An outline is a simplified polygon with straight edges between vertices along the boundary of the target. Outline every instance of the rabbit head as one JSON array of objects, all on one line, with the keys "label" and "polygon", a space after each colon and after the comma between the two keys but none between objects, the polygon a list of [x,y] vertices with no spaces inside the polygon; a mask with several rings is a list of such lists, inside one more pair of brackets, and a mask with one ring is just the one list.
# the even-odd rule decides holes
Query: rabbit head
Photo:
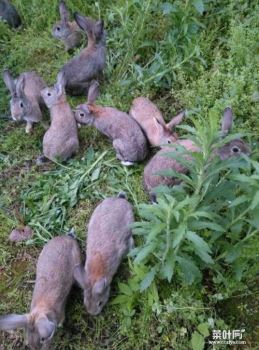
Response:
[{"label": "rabbit head", "polygon": [[78,123],[88,125],[92,125],[95,117],[91,111],[91,105],[93,105],[95,101],[99,94],[99,84],[97,81],[93,80],[89,88],[88,92],[87,103],[85,104],[81,104],[76,107],[75,114],[75,118]]},{"label": "rabbit head", "polygon": [[75,12],[74,17],[76,22],[81,29],[87,34],[88,40],[88,41],[92,42],[96,44],[100,43],[103,44],[105,40],[104,22],[101,20],[95,21],[92,19],[88,17],[83,16]]},{"label": "rabbit head", "polygon": [[109,298],[110,292],[110,285],[107,280],[106,276],[102,276],[97,279],[92,281],[89,277],[83,266],[79,265],[75,267],[74,274],[75,280],[79,283],[80,287],[84,290],[84,304],[88,313],[92,315],[98,315],[102,310]]},{"label": "rabbit head", "polygon": [[4,70],[3,74],[3,78],[5,83],[11,94],[10,106],[12,119],[16,121],[20,121],[23,117],[31,112],[31,105],[24,93],[25,79],[24,75],[23,74],[19,77],[17,81],[15,81],[8,70]]},{"label": "rabbit head", "polygon": [[71,33],[71,29],[69,21],[69,12],[64,1],[61,1],[59,4],[59,8],[60,16],[61,20],[56,23],[53,27],[52,32],[53,37],[60,40],[63,39],[67,38]]},{"label": "rabbit head", "polygon": [[41,95],[44,101],[48,108],[50,108],[55,105],[66,101],[65,92],[65,78],[63,72],[60,72],[57,77],[57,81],[55,85],[52,87],[48,87],[44,89],[41,91]]},{"label": "rabbit head", "polygon": [[[234,156],[238,156],[241,154],[249,155],[250,153],[250,149],[248,145],[241,139],[236,139],[227,143],[223,146],[218,149],[216,153],[218,154],[221,160],[224,160]],[[222,137],[225,137],[230,131],[232,127],[233,121],[233,113],[231,108],[229,107],[228,107],[224,110],[222,119],[221,128]]]},{"label": "rabbit head", "polygon": [[155,129],[155,131],[159,140],[160,145],[164,145],[174,143],[177,139],[178,138],[177,134],[172,131],[173,128],[177,125],[182,122],[183,119],[185,114],[184,112],[181,112],[176,116],[168,123],[167,124],[160,118],[153,117],[153,121]]},{"label": "rabbit head", "polygon": [[9,315],[0,317],[0,330],[11,330],[19,328],[24,328],[26,332],[26,340],[30,349],[33,350],[44,350],[48,349],[56,329],[56,324],[50,320],[44,313],[40,313],[35,315],[29,314],[20,315],[14,314]]}]

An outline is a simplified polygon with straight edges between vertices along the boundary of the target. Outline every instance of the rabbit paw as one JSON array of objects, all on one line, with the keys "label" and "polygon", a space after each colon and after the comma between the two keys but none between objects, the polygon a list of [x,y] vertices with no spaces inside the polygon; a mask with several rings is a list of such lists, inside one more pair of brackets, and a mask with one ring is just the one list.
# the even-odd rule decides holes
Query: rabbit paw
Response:
[{"label": "rabbit paw", "polygon": [[126,161],[121,161],[121,164],[125,166],[131,166],[135,164],[134,162]]}]

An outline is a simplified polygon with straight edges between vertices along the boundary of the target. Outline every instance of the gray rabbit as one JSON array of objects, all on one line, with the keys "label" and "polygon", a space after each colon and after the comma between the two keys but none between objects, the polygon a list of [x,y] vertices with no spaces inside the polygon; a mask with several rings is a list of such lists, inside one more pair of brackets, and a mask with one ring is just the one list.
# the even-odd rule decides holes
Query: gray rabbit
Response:
[{"label": "gray rabbit", "polygon": [[61,325],[65,318],[65,306],[68,295],[74,282],[74,267],[81,264],[81,256],[79,246],[77,242],[74,238],[67,236],[60,236],[52,239],[45,245],[38,259],[36,275],[36,281],[33,293],[30,312],[22,315],[14,314],[0,317],[0,330],[10,330],[20,328],[25,328],[27,341],[31,350],[44,350],[49,349],[50,344],[57,327]]},{"label": "gray rabbit", "polygon": [[[151,160],[149,161],[144,170],[144,187],[150,194],[152,201],[155,201],[155,196],[152,190],[159,185],[163,185],[172,186],[179,183],[179,179],[158,175],[156,175],[159,171],[168,169],[172,169],[179,173],[185,174],[189,171],[185,166],[181,164],[174,159],[165,157],[165,153],[173,152],[175,147],[175,152],[178,144],[185,147],[187,151],[195,152],[199,152],[199,148],[190,140],[178,140],[170,147],[165,147],[155,154]],[[240,154],[244,154],[249,155],[250,151],[249,147],[243,140],[239,139],[235,139],[227,143],[223,146],[214,152],[219,156],[221,160],[227,159],[233,156],[239,156]],[[224,111],[222,121],[222,135],[223,137],[227,135],[231,129],[232,125],[233,118],[233,114],[232,109],[228,107]],[[189,154],[184,157],[188,160],[193,159]]]},{"label": "gray rabbit", "polygon": [[91,85],[88,92],[88,103],[77,106],[75,113],[75,117],[78,123],[82,124],[93,125],[101,132],[107,136],[112,140],[114,149],[116,150],[116,155],[123,165],[131,165],[136,162],[144,160],[147,154],[147,141],[145,136],[137,122],[126,113],[120,111],[115,108],[98,106],[94,104],[95,100],[99,93],[99,85],[97,81],[92,81]]},{"label": "gray rabbit", "polygon": [[24,72],[16,79],[12,78],[10,71],[6,69],[3,72],[3,78],[5,83],[11,94],[10,106],[12,118],[13,120],[18,121],[24,120],[27,122],[26,129],[26,133],[30,133],[32,131],[33,123],[36,123],[42,121],[42,113],[41,109],[44,107],[44,102],[41,96],[41,90],[45,88],[46,85],[42,78],[35,72]]},{"label": "gray rabbit", "polygon": [[20,26],[21,24],[21,20],[20,16],[17,11],[15,7],[7,0],[0,0],[0,19],[2,19],[6,21],[11,27],[16,28]]},{"label": "gray rabbit", "polygon": [[83,34],[81,30],[75,21],[71,22],[69,20],[69,12],[65,3],[65,1],[60,1],[59,5],[59,9],[61,20],[54,25],[52,31],[52,33],[53,37],[64,42],[66,51],[68,51],[77,47],[81,44],[83,38]]},{"label": "gray rabbit", "polygon": [[53,161],[57,160],[64,161],[68,160],[71,157],[78,151],[79,145],[77,125],[74,114],[66,100],[66,97],[64,87],[64,76],[62,72],[58,74],[56,86],[52,87],[48,87],[42,90],[41,94],[47,106],[50,110],[51,116],[51,126],[46,132],[43,139],[43,153],[45,157]]},{"label": "gray rabbit", "polygon": [[185,115],[184,111],[181,112],[176,116],[168,123],[166,124],[163,117],[161,112],[154,103],[147,98],[143,97],[138,97],[133,100],[131,108],[129,114],[138,122],[148,139],[150,145],[155,146],[159,146],[173,143],[178,139],[178,135],[171,130],[182,121]]},{"label": "gray rabbit", "polygon": [[106,35],[104,29],[104,25],[102,20],[95,21],[90,18],[82,16],[75,12],[75,19],[80,28],[87,34],[88,40],[87,47],[82,50],[80,54],[72,59],[62,67],[61,71],[64,73],[66,84],[66,92],[72,95],[86,95],[92,79],[97,79],[102,73],[105,66],[106,56],[106,47],[105,49]]},{"label": "gray rabbit", "polygon": [[96,208],[91,217],[88,228],[86,257],[85,267],[81,266],[75,267],[74,274],[76,280],[84,291],[84,303],[87,310],[90,314],[95,315],[99,314],[109,299],[110,289],[110,285],[115,274],[120,264],[122,259],[134,245],[130,226],[134,221],[134,219],[132,207],[123,194],[120,194],[119,197],[108,198],[102,201]]}]

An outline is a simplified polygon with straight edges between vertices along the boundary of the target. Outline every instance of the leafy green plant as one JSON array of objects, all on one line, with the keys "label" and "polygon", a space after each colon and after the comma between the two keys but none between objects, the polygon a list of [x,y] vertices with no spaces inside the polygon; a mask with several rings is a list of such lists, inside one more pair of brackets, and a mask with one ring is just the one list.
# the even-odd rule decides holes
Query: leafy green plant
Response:
[{"label": "leafy green plant", "polygon": [[185,156],[187,152],[183,149],[178,152],[169,152],[167,156],[175,159],[189,168],[189,175],[178,174],[171,170],[162,172],[163,175],[177,177],[185,182],[170,190],[165,188],[159,189],[158,205],[143,204],[139,206],[141,221],[136,222],[133,227],[135,235],[141,237],[140,245],[132,251],[131,255],[134,259],[134,264],[143,264],[150,269],[140,284],[140,290],[144,290],[149,287],[155,277],[171,281],[173,276],[185,283],[190,284],[201,280],[203,271],[208,270],[212,272],[216,279],[224,275],[224,270],[231,270],[239,281],[250,260],[248,256],[245,260],[242,253],[247,245],[251,243],[259,231],[258,221],[259,205],[259,163],[246,157],[240,158],[234,157],[225,161],[221,161],[213,155],[214,149],[238,136],[232,135],[223,140],[219,140],[217,136],[217,122],[212,114],[207,125],[194,120],[196,128],[185,126],[181,127],[191,133],[187,136],[201,149],[201,152],[193,154],[193,161],[186,161]]}]

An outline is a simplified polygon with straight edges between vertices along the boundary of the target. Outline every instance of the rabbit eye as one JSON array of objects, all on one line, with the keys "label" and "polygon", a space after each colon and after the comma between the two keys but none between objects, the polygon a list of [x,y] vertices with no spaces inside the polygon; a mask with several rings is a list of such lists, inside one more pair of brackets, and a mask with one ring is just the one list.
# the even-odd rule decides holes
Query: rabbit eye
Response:
[{"label": "rabbit eye", "polygon": [[40,338],[40,343],[44,343],[45,342],[45,338],[41,337],[43,338]]},{"label": "rabbit eye", "polygon": [[169,144],[171,144],[171,141],[169,140],[166,142]]},{"label": "rabbit eye", "polygon": [[57,27],[57,29],[59,32],[61,28],[59,27]]},{"label": "rabbit eye", "polygon": [[80,116],[83,117],[84,117],[84,113],[80,113]]},{"label": "rabbit eye", "polygon": [[20,107],[23,108],[23,104],[24,103],[20,102]]},{"label": "rabbit eye", "polygon": [[99,301],[98,303],[98,307],[101,307],[102,305],[102,301]]},{"label": "rabbit eye", "polygon": [[47,93],[48,96],[51,96],[51,93]]},{"label": "rabbit eye", "polygon": [[236,153],[240,152],[240,149],[236,146],[234,146],[232,149],[233,154],[234,153]]}]

